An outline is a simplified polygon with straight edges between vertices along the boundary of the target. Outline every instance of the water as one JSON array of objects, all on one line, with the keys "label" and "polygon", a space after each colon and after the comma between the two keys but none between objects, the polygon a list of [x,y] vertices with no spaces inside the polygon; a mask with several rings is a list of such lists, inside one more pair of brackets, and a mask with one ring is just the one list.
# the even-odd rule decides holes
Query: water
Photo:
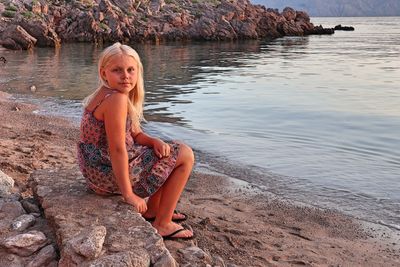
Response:
[{"label": "water", "polygon": [[[186,44],[172,43],[160,46],[146,45],[134,45],[143,59],[145,68],[146,96],[145,114],[151,122],[145,126],[150,132],[183,140],[207,155],[206,159],[213,166],[217,162],[234,167],[235,171],[230,174],[238,178],[258,184],[265,190],[299,201],[323,207],[334,208],[368,221],[377,222],[400,229],[400,17],[382,18],[314,18],[313,22],[324,26],[351,25],[357,28],[355,32],[337,32],[331,36],[290,37],[267,42],[261,41],[197,43]],[[67,116],[78,121],[81,111],[78,102],[96,86],[96,63],[100,49],[87,44],[64,45],[61,50],[37,49],[32,53],[0,50],[0,56],[7,57],[8,63],[0,67],[0,90],[24,94],[40,104],[43,111]],[[33,95],[28,88],[33,84],[39,89]]]}]

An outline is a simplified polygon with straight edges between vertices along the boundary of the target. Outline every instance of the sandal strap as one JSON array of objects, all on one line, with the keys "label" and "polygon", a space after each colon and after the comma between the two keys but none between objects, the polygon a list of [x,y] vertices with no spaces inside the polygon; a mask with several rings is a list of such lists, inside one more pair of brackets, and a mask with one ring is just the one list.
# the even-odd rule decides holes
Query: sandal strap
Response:
[{"label": "sandal strap", "polygon": [[182,228],[180,229],[179,229],[170,234],[166,236],[163,237],[172,237],[177,234],[183,231],[187,230],[189,229]]}]

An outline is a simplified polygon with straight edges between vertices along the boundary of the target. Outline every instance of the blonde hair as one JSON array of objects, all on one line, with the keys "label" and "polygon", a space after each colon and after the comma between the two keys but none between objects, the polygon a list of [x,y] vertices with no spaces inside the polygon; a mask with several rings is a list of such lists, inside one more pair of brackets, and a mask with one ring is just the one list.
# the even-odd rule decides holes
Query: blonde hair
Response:
[{"label": "blonde hair", "polygon": [[140,122],[144,120],[143,113],[144,92],[143,70],[143,66],[141,62],[140,58],[138,54],[134,49],[129,46],[117,42],[110,46],[105,49],[100,55],[98,63],[98,73],[99,87],[91,94],[84,99],[83,102],[84,107],[87,107],[96,94],[100,91],[102,87],[110,88],[111,89],[106,80],[102,77],[101,72],[102,69],[107,66],[112,57],[119,55],[124,55],[131,56],[137,62],[138,68],[137,82],[133,90],[129,91],[128,102],[128,113],[132,120],[132,126],[134,131],[140,130]]}]

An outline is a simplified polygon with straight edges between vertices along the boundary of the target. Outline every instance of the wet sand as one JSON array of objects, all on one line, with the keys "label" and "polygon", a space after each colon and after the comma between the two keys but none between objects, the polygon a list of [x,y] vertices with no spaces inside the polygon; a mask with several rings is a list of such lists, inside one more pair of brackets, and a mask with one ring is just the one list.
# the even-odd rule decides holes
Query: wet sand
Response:
[{"label": "wet sand", "polygon": [[[218,172],[212,172],[203,166],[201,158],[197,158],[197,164],[179,204],[178,209],[188,214],[190,218],[186,223],[192,227],[197,236],[193,241],[166,241],[167,246],[178,261],[181,262],[179,249],[195,244],[214,257],[222,259],[226,265],[233,264],[241,266],[293,266],[297,265],[314,266],[400,266],[400,234],[382,226],[380,230],[368,228],[361,222],[334,211],[324,210],[297,204],[260,191],[252,185],[231,178]],[[29,196],[31,191],[27,184],[30,173],[37,169],[74,166],[76,162],[75,155],[75,145],[78,135],[78,128],[70,122],[61,118],[34,114],[35,106],[29,104],[10,101],[7,94],[0,93],[0,169],[17,181],[15,190],[21,193],[23,197]]]}]

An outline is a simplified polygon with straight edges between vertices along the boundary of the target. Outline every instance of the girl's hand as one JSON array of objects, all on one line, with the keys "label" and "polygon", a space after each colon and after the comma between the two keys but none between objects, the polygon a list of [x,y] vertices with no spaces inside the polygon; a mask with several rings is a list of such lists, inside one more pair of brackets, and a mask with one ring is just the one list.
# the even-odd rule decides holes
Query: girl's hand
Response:
[{"label": "girl's hand", "polygon": [[155,138],[153,142],[153,148],[155,153],[159,158],[168,157],[170,154],[171,150],[170,145],[157,138]]},{"label": "girl's hand", "polygon": [[147,204],[145,200],[134,194],[131,195],[127,197],[124,197],[124,201],[129,204],[133,206],[139,213],[144,214],[147,210]]}]

